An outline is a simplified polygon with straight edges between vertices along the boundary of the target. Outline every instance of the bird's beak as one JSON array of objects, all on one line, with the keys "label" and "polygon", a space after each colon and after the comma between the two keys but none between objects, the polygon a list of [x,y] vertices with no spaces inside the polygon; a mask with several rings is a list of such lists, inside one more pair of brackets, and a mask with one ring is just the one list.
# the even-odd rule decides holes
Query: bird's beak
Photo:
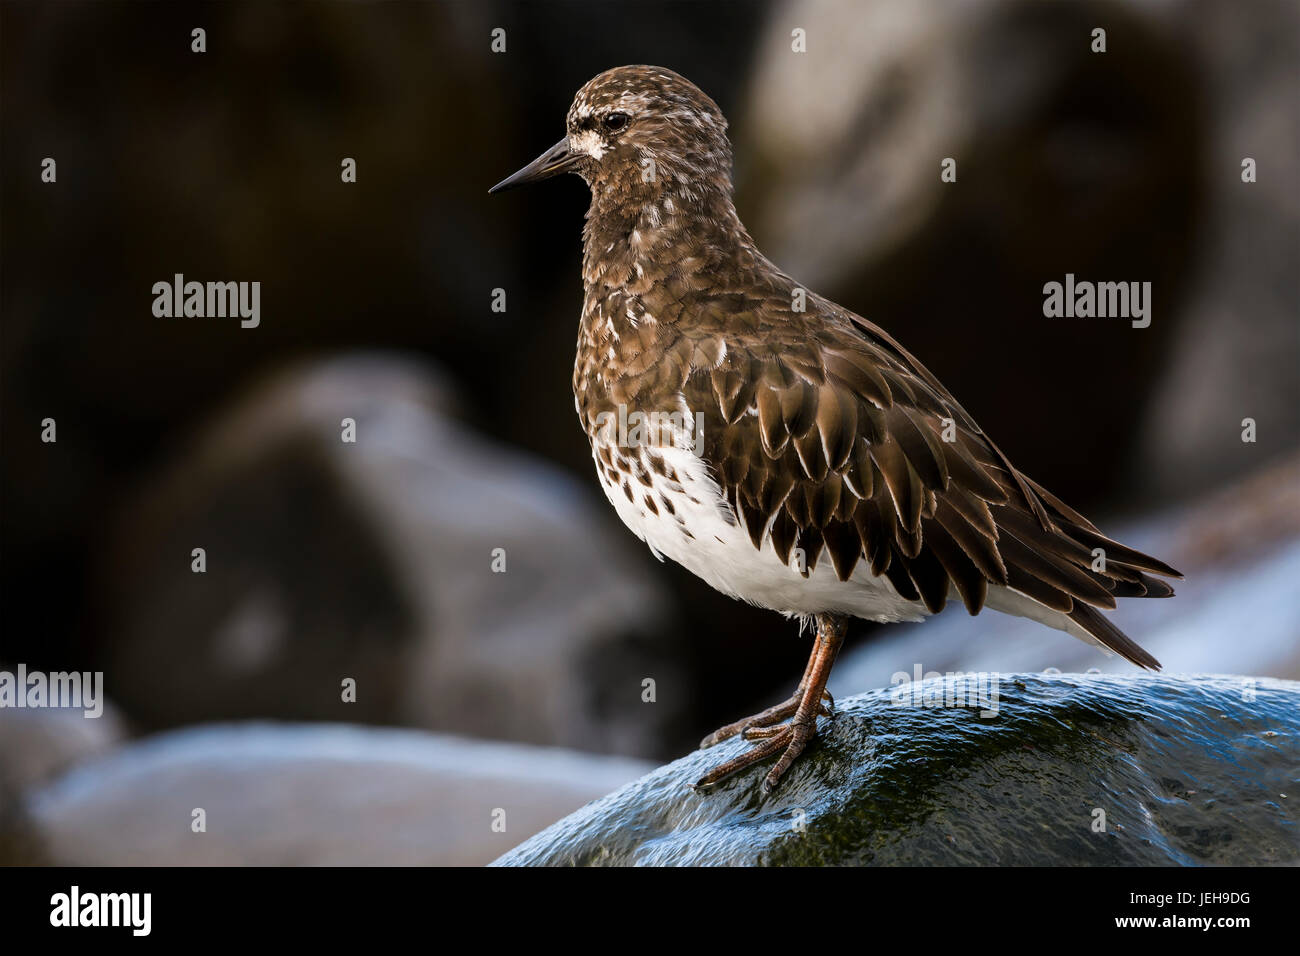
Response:
[{"label": "bird's beak", "polygon": [[524,167],[491,188],[488,193],[495,193],[519,186],[542,181],[571,170],[575,168],[582,154],[570,151],[568,137],[565,138]]}]

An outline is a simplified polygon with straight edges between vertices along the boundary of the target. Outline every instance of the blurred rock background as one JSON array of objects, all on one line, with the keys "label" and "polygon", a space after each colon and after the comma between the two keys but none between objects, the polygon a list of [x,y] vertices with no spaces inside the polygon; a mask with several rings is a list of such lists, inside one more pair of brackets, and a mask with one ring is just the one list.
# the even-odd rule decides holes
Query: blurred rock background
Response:
[{"label": "blurred rock background", "polygon": [[[576,178],[491,199],[485,189],[558,138],[572,93],[593,74],[620,63],[655,62],[681,71],[716,99],[733,124],[739,212],[770,257],[800,280],[882,324],[930,366],[1023,469],[1110,528],[1126,528],[1190,576],[1174,600],[1125,609],[1122,621],[1171,668],[1300,677],[1300,602],[1295,595],[1300,435],[1300,75],[1300,9],[1287,1],[1167,0],[1140,3],[794,0],[760,3],[448,3],[413,4],[6,3],[0,10],[0,224],[3,408],[0,417],[0,668],[103,670],[117,717],[85,739],[0,710],[0,855],[30,858],[39,832],[31,796],[96,753],[102,780],[156,785],[128,771],[156,731],[179,760],[209,722],[275,720],[388,725],[445,734],[468,776],[504,742],[657,760],[680,754],[716,725],[786,696],[807,651],[784,619],[725,599],[674,565],[661,565],[619,524],[598,490],[569,392],[585,189]],[[926,670],[1109,666],[1082,644],[1002,617],[948,615],[924,629],[855,627],[838,691],[860,692],[919,661]],[[173,276],[262,282],[262,323],[153,317],[151,285]],[[1078,278],[1153,282],[1153,324],[1042,317],[1042,283]],[[300,731],[255,723],[290,767]],[[614,778],[574,770],[573,801],[592,797]],[[519,759],[518,786],[548,793],[539,764]],[[58,159],[57,185],[39,182],[43,157]],[[357,159],[358,183],[339,182],[342,158]],[[58,444],[39,441],[44,417],[58,420]],[[207,53],[190,52],[190,30],[207,30]],[[1107,29],[1107,53],[1089,52],[1095,26]],[[1244,156],[1257,160],[1259,182],[1241,183]],[[207,573],[190,572],[192,548],[206,548]],[[957,159],[957,183],[939,181],[943,158]],[[356,704],[339,700],[344,677],[358,680]],[[342,418],[357,421],[357,443],[339,441]],[[1240,441],[1244,417],[1258,421],[1258,442]],[[493,28],[506,29],[506,53],[490,52]],[[505,548],[507,573],[492,573],[493,548]],[[807,53],[791,52],[793,29],[806,31]],[[507,311],[490,310],[494,288],[506,289]],[[361,744],[329,758],[356,761]]]}]

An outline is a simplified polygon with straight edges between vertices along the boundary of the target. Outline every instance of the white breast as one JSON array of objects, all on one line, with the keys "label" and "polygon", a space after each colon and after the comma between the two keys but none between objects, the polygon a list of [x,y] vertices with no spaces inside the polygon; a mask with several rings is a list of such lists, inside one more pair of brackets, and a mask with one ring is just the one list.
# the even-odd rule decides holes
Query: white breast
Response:
[{"label": "white breast", "polygon": [[[922,604],[901,598],[886,578],[873,577],[863,561],[848,582],[839,581],[828,556],[824,554],[806,579],[798,569],[794,553],[789,565],[782,563],[765,534],[762,549],[755,549],[745,528],[737,520],[704,461],[688,447],[662,445],[653,448],[609,446],[609,454],[617,467],[611,471],[601,459],[599,444],[592,448],[601,485],[621,519],[659,558],[670,557],[724,594],[791,616],[805,617],[817,613],[843,613],[874,621],[917,621],[927,615]],[[668,476],[650,467],[650,455],[662,455]]]}]

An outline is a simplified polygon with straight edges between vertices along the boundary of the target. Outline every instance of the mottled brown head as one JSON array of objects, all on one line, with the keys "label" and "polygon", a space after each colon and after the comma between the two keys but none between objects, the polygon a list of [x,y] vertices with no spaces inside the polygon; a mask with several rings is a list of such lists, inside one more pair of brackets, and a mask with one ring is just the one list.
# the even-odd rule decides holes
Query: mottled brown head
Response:
[{"label": "mottled brown head", "polygon": [[730,193],[731,153],[726,134],[727,123],[717,105],[695,85],[673,71],[659,67],[638,65],[614,68],[595,77],[579,90],[567,115],[565,139],[529,165],[493,188],[492,192],[574,171],[588,183],[598,204],[603,198],[623,202],[634,199],[647,200],[667,192],[691,202],[711,192]]}]

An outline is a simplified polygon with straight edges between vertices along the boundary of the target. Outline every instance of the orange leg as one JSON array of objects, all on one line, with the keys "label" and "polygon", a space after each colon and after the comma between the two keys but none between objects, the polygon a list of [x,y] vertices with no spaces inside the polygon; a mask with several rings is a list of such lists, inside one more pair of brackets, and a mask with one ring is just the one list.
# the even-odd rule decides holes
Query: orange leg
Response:
[{"label": "orange leg", "polygon": [[[836,657],[844,639],[846,628],[844,619],[830,615],[817,615],[817,636],[807,667],[794,696],[789,700],[750,718],[727,725],[705,739],[701,746],[709,746],[739,733],[747,739],[764,739],[761,743],[743,754],[718,766],[696,782],[695,787],[706,788],[782,750],[781,756],[766,777],[762,788],[769,793],[817,732],[816,719],[819,714],[832,714],[823,701],[831,698],[825,688]],[[788,724],[778,725],[785,718],[792,718]]]}]

